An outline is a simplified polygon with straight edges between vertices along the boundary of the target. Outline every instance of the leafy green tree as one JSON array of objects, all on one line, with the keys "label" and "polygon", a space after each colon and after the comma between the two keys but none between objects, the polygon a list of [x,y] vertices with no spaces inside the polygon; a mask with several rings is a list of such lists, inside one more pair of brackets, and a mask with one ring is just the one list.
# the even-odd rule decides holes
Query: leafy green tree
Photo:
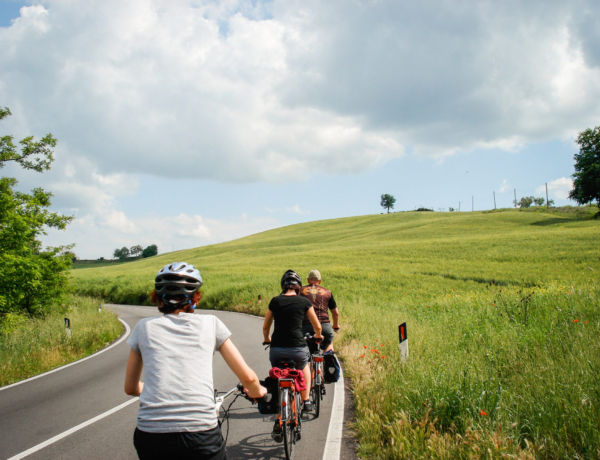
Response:
[{"label": "leafy green tree", "polygon": [[[68,270],[71,266],[71,255],[67,252],[73,245],[43,249],[39,237],[46,234],[46,228],[64,229],[73,218],[48,211],[52,194],[36,187],[30,194],[16,191],[17,179],[2,177],[0,181],[0,315],[8,313],[25,313],[31,316],[40,315],[61,304],[68,287]],[[32,135],[20,141],[21,146],[20,153],[13,142],[13,136],[7,135],[0,138],[0,169],[8,162],[13,161],[25,169],[40,172],[50,169],[53,158],[52,147],[56,147],[56,140],[49,134],[36,143]],[[8,108],[0,109],[0,121],[12,114]]]},{"label": "leafy green tree", "polygon": [[392,195],[386,194],[382,194],[381,196],[381,200],[380,205],[385,209],[387,209],[388,214],[389,210],[394,208],[394,204],[396,200]]},{"label": "leafy green tree", "polygon": [[574,156],[575,162],[575,172],[572,176],[573,180],[573,188],[568,196],[579,204],[591,203],[595,200],[600,209],[600,125],[592,129],[587,129],[579,133],[576,143],[580,145],[580,151]]},{"label": "leafy green tree", "polygon": [[518,202],[518,206],[521,208],[529,208],[532,204],[534,200],[534,197],[530,196],[528,197],[522,197],[520,201]]},{"label": "leafy green tree", "polygon": [[129,248],[125,247],[120,248],[122,249],[115,249],[113,254],[115,258],[117,258],[121,260],[125,260],[130,254]]},{"label": "leafy green tree", "polygon": [[136,257],[142,253],[143,251],[143,249],[141,245],[135,245],[130,248],[130,255],[134,257]]},{"label": "leafy green tree", "polygon": [[158,253],[158,249],[156,245],[154,244],[145,248],[142,252],[142,257],[145,258],[157,255]]},{"label": "leafy green tree", "polygon": [[540,198],[533,198],[533,203],[537,206],[542,206],[544,204],[545,200],[543,197],[538,197]]}]

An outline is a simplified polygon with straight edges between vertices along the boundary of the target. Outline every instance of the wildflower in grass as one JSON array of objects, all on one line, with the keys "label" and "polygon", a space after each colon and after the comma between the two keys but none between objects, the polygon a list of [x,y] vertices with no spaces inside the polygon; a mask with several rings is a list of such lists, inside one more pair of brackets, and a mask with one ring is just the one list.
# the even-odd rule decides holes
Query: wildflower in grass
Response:
[{"label": "wildflower in grass", "polygon": [[382,354],[381,359],[385,359],[385,355],[383,355]]},{"label": "wildflower in grass", "polygon": [[363,346],[364,349],[368,348],[366,347],[368,346]]},{"label": "wildflower in grass", "polygon": [[359,357],[364,358],[365,355],[363,354]]},{"label": "wildflower in grass", "polygon": [[382,347],[383,347],[386,345],[384,344],[379,345]]},{"label": "wildflower in grass", "polygon": [[486,416],[487,414],[485,411],[481,410],[480,412],[480,416]]},{"label": "wildflower in grass", "polygon": [[371,351],[373,354],[376,350],[375,349],[371,349]]},{"label": "wildflower in grass", "polygon": [[587,324],[590,322],[588,321],[583,322],[586,324]]},{"label": "wildflower in grass", "polygon": [[572,322],[576,323],[579,322],[579,321],[580,320],[576,319]]}]

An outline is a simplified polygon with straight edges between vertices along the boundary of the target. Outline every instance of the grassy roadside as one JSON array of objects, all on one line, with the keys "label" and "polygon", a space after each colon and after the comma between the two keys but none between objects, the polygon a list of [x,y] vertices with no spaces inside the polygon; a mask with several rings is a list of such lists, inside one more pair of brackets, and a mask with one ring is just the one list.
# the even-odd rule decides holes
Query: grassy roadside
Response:
[{"label": "grassy roadside", "polygon": [[[74,296],[67,299],[70,308],[64,313],[51,314],[45,318],[27,320],[15,315],[9,315],[0,325],[0,386],[4,386],[42,373],[84,357],[101,349],[114,340],[122,333],[123,328],[116,315],[106,310],[98,313],[98,300],[90,298]],[[70,341],[65,334],[64,317],[68,317],[71,322],[72,335]]]},{"label": "grassy roadside", "polygon": [[[170,254],[116,268],[77,270],[72,277],[79,293],[104,297],[114,302],[146,303],[156,269],[175,258],[197,264],[205,279],[203,307],[263,314],[271,296],[278,294],[278,279],[287,268],[294,268],[305,276],[311,268],[321,269],[325,285],[333,290],[341,309],[343,331],[338,339],[338,348],[354,381],[361,457],[370,459],[481,458],[576,458],[597,459],[600,454],[600,326],[598,274],[600,270],[600,221],[590,219],[595,209],[578,216],[584,209],[546,212],[540,209],[530,211],[508,210],[468,213],[399,213],[323,221],[287,227],[230,242]],[[409,325],[411,360],[402,365],[397,354],[397,325],[405,320]],[[256,303],[259,293],[265,301]]]}]

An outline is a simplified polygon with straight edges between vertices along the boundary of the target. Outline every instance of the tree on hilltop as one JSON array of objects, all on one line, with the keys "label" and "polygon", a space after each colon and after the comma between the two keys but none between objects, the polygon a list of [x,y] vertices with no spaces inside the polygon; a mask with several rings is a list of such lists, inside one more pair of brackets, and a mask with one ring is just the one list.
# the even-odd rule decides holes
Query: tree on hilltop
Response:
[{"label": "tree on hilltop", "polygon": [[600,125],[592,129],[589,128],[579,133],[576,142],[580,147],[579,152],[575,154],[575,171],[572,176],[573,180],[573,188],[569,194],[569,198],[581,205],[595,201],[600,209]]},{"label": "tree on hilltop", "polygon": [[157,255],[158,253],[158,249],[156,245],[154,244],[145,248],[142,252],[142,257],[145,258]]},{"label": "tree on hilltop", "polygon": [[127,247],[123,247],[120,249],[115,249],[113,254],[114,258],[118,258],[118,259],[123,261],[124,260],[130,255],[130,251]]},{"label": "tree on hilltop", "polygon": [[141,245],[135,245],[130,248],[130,254],[132,257],[136,257],[142,253],[143,251],[143,249]]},{"label": "tree on hilltop", "polygon": [[388,194],[382,194],[381,196],[381,200],[380,204],[385,210],[386,208],[389,214],[389,210],[394,208],[394,204],[396,200],[392,195]]}]

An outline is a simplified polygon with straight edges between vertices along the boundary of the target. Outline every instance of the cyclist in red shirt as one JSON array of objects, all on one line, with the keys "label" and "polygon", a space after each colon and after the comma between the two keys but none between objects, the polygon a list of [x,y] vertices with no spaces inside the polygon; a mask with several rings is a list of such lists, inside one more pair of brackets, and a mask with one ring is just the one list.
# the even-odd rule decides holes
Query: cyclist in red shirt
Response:
[{"label": "cyclist in red shirt", "polygon": [[[308,276],[308,285],[301,288],[300,295],[310,299],[322,327],[322,334],[324,338],[321,347],[326,352],[333,350],[333,345],[334,331],[340,331],[339,320],[339,312],[335,301],[331,291],[321,286],[321,273],[317,270],[311,270]],[[314,335],[314,328],[306,315],[303,322],[303,334],[309,333]],[[333,326],[330,322],[329,314],[331,310]]]}]

